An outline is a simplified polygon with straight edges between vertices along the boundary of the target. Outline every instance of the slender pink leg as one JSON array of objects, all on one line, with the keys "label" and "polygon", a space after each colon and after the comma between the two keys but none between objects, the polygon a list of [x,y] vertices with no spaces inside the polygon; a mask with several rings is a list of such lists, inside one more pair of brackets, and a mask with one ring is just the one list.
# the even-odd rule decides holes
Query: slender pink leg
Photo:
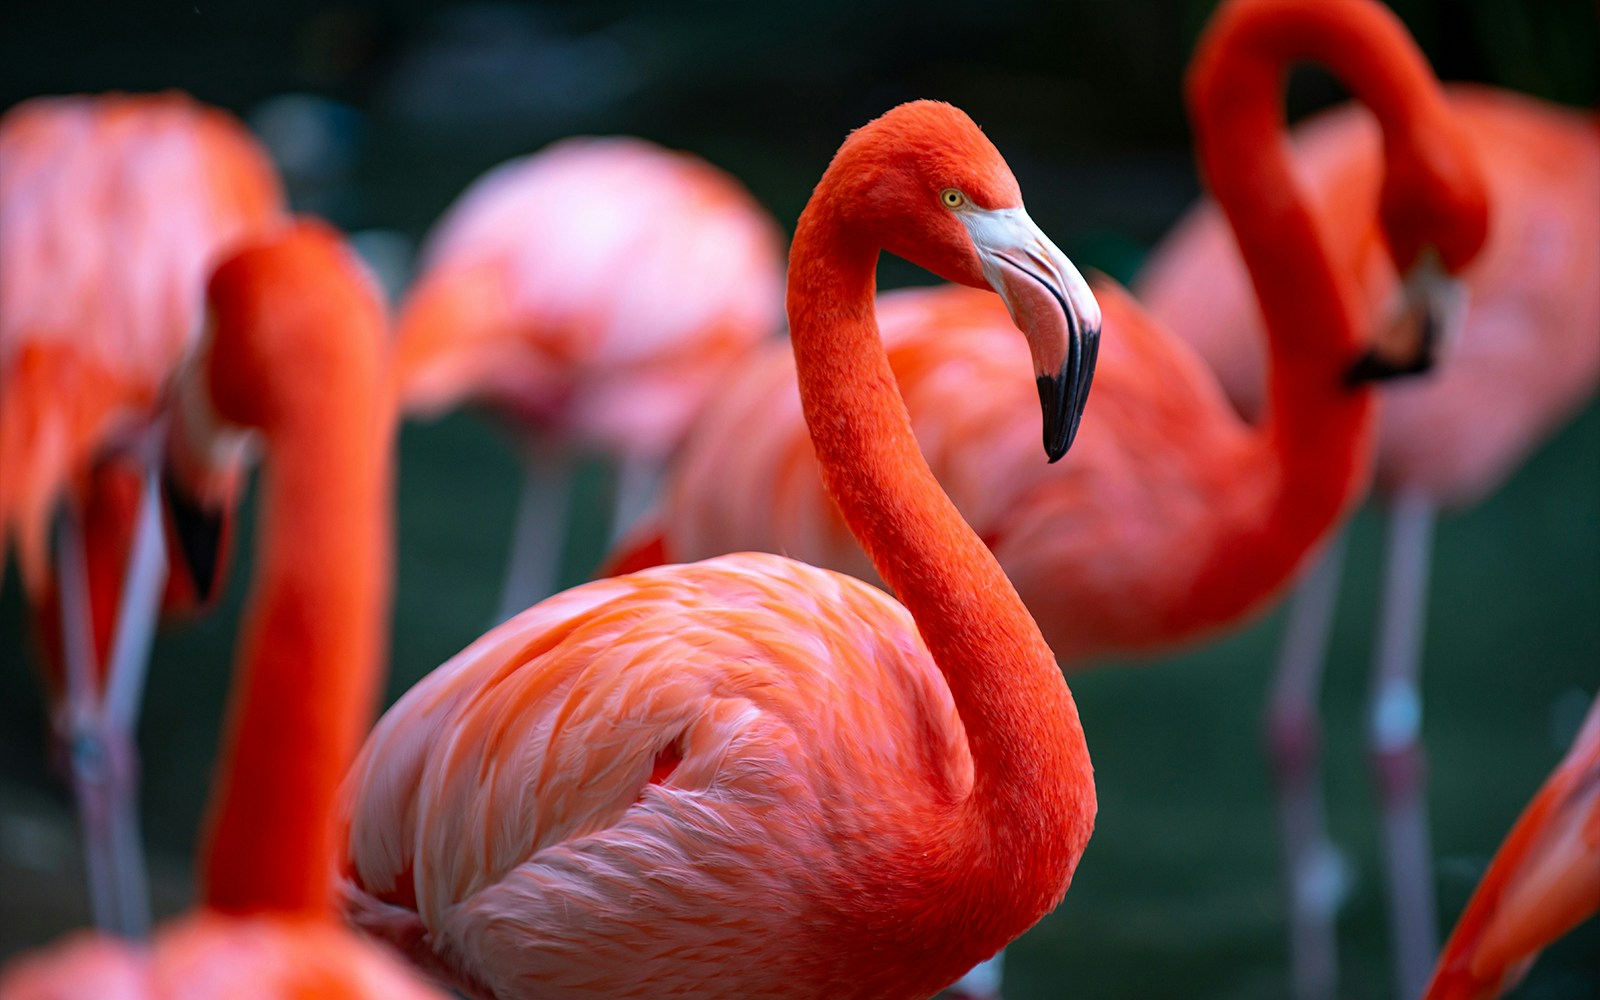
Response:
[{"label": "slender pink leg", "polygon": [[124,578],[100,714],[101,738],[107,754],[110,837],[117,885],[118,923],[127,936],[144,936],[149,926],[148,891],[138,804],[139,781],[136,736],[145,679],[167,571],[167,561],[160,514],[160,491],[155,456],[150,455],[143,474],[138,514]]},{"label": "slender pink leg", "polygon": [[1389,513],[1383,603],[1371,692],[1368,753],[1379,789],[1382,835],[1397,996],[1418,997],[1426,985],[1438,946],[1432,861],[1425,791],[1425,758],[1420,739],[1421,717],[1420,671],[1428,573],[1435,509],[1430,501],[1412,492],[1394,496]]},{"label": "slender pink leg", "polygon": [[555,592],[559,578],[569,510],[572,473],[572,463],[565,452],[554,446],[536,443],[525,448],[523,458],[523,481],[495,622],[504,621]]},{"label": "slender pink leg", "polygon": [[1272,764],[1285,869],[1290,940],[1291,995],[1298,1000],[1333,1000],[1338,978],[1336,918],[1348,884],[1348,866],[1326,831],[1321,785],[1322,729],[1317,703],[1324,670],[1326,651],[1340,581],[1345,541],[1343,532],[1330,540],[1326,550],[1293,594],[1269,703],[1265,739]]},{"label": "slender pink leg", "polygon": [[54,722],[58,736],[69,750],[72,783],[83,837],[92,916],[96,927],[107,932],[119,932],[119,906],[116,896],[115,852],[111,839],[110,805],[106,792],[110,767],[100,730],[100,699],[97,687],[92,623],[82,528],[75,511],[63,510],[57,522],[56,573],[61,612],[62,648],[66,675],[66,709]]}]

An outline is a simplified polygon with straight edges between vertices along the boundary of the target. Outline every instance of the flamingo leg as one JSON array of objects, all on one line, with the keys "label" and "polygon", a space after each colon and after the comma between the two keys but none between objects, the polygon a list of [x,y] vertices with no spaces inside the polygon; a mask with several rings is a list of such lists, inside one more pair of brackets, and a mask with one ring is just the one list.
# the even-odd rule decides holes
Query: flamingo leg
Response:
[{"label": "flamingo leg", "polygon": [[1276,801],[1287,882],[1292,996],[1298,1000],[1332,1000],[1337,991],[1336,917],[1348,885],[1348,865],[1327,834],[1321,786],[1322,728],[1317,703],[1324,671],[1327,646],[1342,573],[1345,535],[1339,532],[1298,587],[1292,599],[1269,702],[1265,737],[1273,768]]},{"label": "flamingo leg", "polygon": [[1004,954],[1003,950],[991,958],[978,964],[947,990],[945,996],[951,1000],[997,1000],[1001,997],[1001,988]]},{"label": "flamingo leg", "polygon": [[608,547],[614,545],[654,505],[665,473],[664,462],[653,456],[627,454],[622,457],[617,469],[613,500],[613,509],[608,538]]},{"label": "flamingo leg", "polygon": [[56,536],[56,581],[61,607],[62,650],[66,676],[66,709],[54,722],[59,738],[68,747],[71,779],[83,838],[92,917],[96,927],[107,932],[118,932],[120,906],[116,898],[115,854],[110,835],[110,808],[105,792],[108,768],[104,746],[99,737],[100,701],[97,685],[92,621],[82,526],[75,511],[64,508],[58,518]]},{"label": "flamingo leg", "polygon": [[1425,758],[1420,739],[1421,717],[1420,671],[1428,573],[1435,509],[1432,502],[1414,492],[1394,496],[1388,518],[1385,576],[1379,638],[1372,681],[1367,749],[1379,791],[1383,849],[1398,997],[1420,996],[1427,983],[1438,944],[1430,839],[1424,785]]},{"label": "flamingo leg", "polygon": [[504,621],[557,590],[570,501],[573,462],[559,447],[537,442],[526,447],[523,457],[523,483],[518,503],[509,555],[504,574],[500,602],[494,621]]},{"label": "flamingo leg", "polygon": [[160,609],[160,602],[168,567],[161,522],[160,491],[153,437],[142,476],[138,514],[124,578],[100,714],[101,737],[107,753],[110,838],[117,882],[118,919],[124,935],[142,937],[149,928],[148,890],[138,804],[138,762],[136,735],[149,658]]}]

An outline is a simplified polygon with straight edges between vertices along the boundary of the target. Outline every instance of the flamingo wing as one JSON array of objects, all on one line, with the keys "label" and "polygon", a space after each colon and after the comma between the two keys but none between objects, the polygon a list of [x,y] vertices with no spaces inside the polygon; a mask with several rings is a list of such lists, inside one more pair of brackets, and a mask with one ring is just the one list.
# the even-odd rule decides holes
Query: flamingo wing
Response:
[{"label": "flamingo wing", "polygon": [[666,995],[672,987],[715,979],[734,995],[783,994],[796,963],[818,963],[832,948],[814,937],[828,927],[827,902],[871,877],[856,868],[867,846],[915,836],[930,787],[953,802],[971,789],[971,761],[951,697],[904,609],[886,595],[853,579],[769,555],[743,554],[590,583],[541,603],[487,635],[418,684],[379,722],[349,779],[348,896],[357,921],[389,937],[464,988],[501,995]]},{"label": "flamingo wing", "polygon": [[0,124],[0,359],[0,553],[4,555],[5,536],[15,531],[25,583],[36,596],[48,583],[46,548],[49,515],[61,492],[124,430],[147,417],[169,373],[196,340],[205,275],[231,243],[283,218],[282,194],[267,156],[233,118],[176,93],[156,95],[40,98],[16,106]]},{"label": "flamingo wing", "polygon": [[[886,293],[877,302],[883,341],[921,448],[942,487],[1001,562],[1059,657],[1069,663],[1111,652],[1157,648],[1192,638],[1197,629],[1219,626],[1239,611],[1222,607],[1195,625],[1175,610],[1193,602],[1193,582],[1211,557],[1203,527],[1226,517],[1249,518],[1269,484],[1239,473],[1252,440],[1196,354],[1152,323],[1124,290],[1102,280],[1095,288],[1106,326],[1083,433],[1070,460],[1051,465],[1038,461],[1037,403],[1027,347],[997,297],[954,285]],[[792,354],[777,343],[744,361],[696,423],[668,479],[663,509],[612,558],[616,570],[749,549],[777,552],[871,581],[878,578],[824,489],[800,410]],[[1265,605],[1273,593],[1255,594],[1256,606]]]},{"label": "flamingo wing", "polygon": [[736,181],[700,160],[634,138],[570,138],[534,155],[506,162],[479,179],[454,205],[425,248],[425,273],[409,297],[396,342],[396,382],[406,409],[435,413],[471,398],[486,401],[535,426],[572,434],[586,444],[625,452],[662,453],[678,439],[727,365],[779,326],[782,296],[781,239],[775,223]]}]

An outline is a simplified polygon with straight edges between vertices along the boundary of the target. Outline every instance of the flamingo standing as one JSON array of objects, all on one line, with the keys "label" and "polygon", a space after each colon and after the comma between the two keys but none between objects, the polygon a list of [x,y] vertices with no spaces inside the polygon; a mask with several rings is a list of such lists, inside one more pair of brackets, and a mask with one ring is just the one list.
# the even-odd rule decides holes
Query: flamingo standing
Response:
[{"label": "flamingo standing", "polygon": [[1492,1000],[1521,980],[1543,948],[1600,909],[1600,700],[1597,696],[1569,752],[1537,792],[1494,857],[1439,958],[1423,1000]]},{"label": "flamingo standing", "polygon": [[[206,272],[229,243],[280,221],[283,197],[267,156],[232,117],[174,92],[162,95],[42,98],[19,104],[0,119],[0,401],[0,565],[13,535],[24,585],[44,634],[46,676],[56,737],[70,752],[70,770],[83,826],[95,924],[136,936],[149,926],[139,831],[134,736],[151,636],[166,571],[155,471],[161,386],[194,344]],[[168,608],[188,605],[217,571],[207,564],[195,579],[166,590]],[[54,568],[48,544],[52,517],[59,523]]]},{"label": "flamingo standing", "polygon": [[993,287],[1011,306],[1032,347],[1052,459],[1066,451],[1087,389],[1100,312],[1077,271],[1025,214],[1012,172],[972,121],[950,105],[919,101],[893,109],[846,139],[800,217],[791,252],[787,303],[803,403],[830,491],[905,606],[855,579],[772,555],[748,553],[589,583],[550,598],[490,632],[413,688],[380,720],[349,780],[348,901],[353,917],[473,995],[500,997],[927,997],[1033,924],[1061,900],[1093,825],[1095,798],[1088,755],[1072,698],[1041,635],[996,562],[939,489],[918,450],[881,346],[872,308],[877,255],[885,249],[964,285]]},{"label": "flamingo standing", "polygon": [[18,962],[0,978],[0,994],[15,999],[161,1000],[178,997],[437,998],[391,955],[342,926],[333,905],[334,811],[337,788],[363,734],[381,682],[388,608],[391,406],[385,375],[385,319],[376,288],[335,234],[320,224],[301,223],[247,245],[217,268],[208,288],[213,326],[180,382],[172,435],[174,454],[186,459],[170,471],[173,486],[208,507],[220,475],[229,476],[241,434],[258,436],[265,458],[255,582],[245,615],[228,722],[200,871],[202,908],[162,928],[148,946],[84,935]]},{"label": "flamingo standing", "polygon": [[[1397,266],[1410,270],[1437,255],[1452,274],[1468,266],[1484,239],[1487,211],[1474,149],[1453,119],[1429,67],[1393,15],[1374,4],[1244,3],[1221,7],[1201,42],[1186,82],[1200,164],[1241,244],[1264,315],[1272,406],[1255,427],[1242,422],[1194,353],[1109,281],[1096,285],[1107,331],[1089,430],[1068,463],[1042,470],[1020,462],[1026,392],[1003,379],[1022,359],[999,335],[1004,314],[959,288],[886,295],[881,322],[895,331],[889,349],[920,440],[939,479],[994,551],[1066,667],[1193,642],[1262,611],[1297,574],[1306,558],[1357,502],[1366,486],[1374,410],[1373,392],[1346,384],[1350,372],[1374,373],[1351,286],[1279,146],[1282,83],[1292,61],[1313,60],[1326,65],[1376,113],[1385,135],[1383,233]],[[636,532],[612,564],[620,570],[747,549],[775,551],[855,573],[863,562],[826,501],[788,398],[793,375],[773,353],[731,380],[694,429],[669,477],[658,527]],[[1334,955],[1308,957],[1295,950],[1296,979],[1333,987]]]},{"label": "flamingo standing", "polygon": [[[1436,511],[1478,503],[1505,481],[1534,449],[1594,396],[1600,372],[1600,122],[1593,115],[1564,109],[1513,93],[1475,86],[1447,87],[1450,106],[1483,166],[1491,200],[1490,239],[1467,279],[1471,309],[1448,359],[1433,376],[1396,385],[1384,392],[1374,480],[1388,503],[1387,552],[1368,724],[1368,747],[1380,788],[1399,995],[1416,996],[1425,982],[1437,939],[1420,736],[1420,671],[1429,556]],[[1237,251],[1214,206],[1204,203],[1191,210],[1158,249],[1138,282],[1142,298],[1211,364],[1230,399],[1246,414],[1261,410],[1260,359],[1253,331],[1260,323]],[[1342,542],[1335,542],[1295,595],[1269,712],[1269,744],[1275,756],[1285,850],[1291,870],[1312,872],[1336,858],[1321,821],[1316,699],[1341,572]],[[1397,278],[1382,252],[1378,223],[1380,161],[1378,129],[1358,107],[1341,107],[1295,130],[1295,164],[1339,267],[1357,284],[1359,310],[1376,318],[1394,301]],[[1331,953],[1336,896],[1310,899],[1314,878],[1299,878],[1290,885],[1298,946]],[[1484,399],[1494,398],[1494,419],[1480,418]]]},{"label": "flamingo standing", "polygon": [[594,450],[621,458],[613,531],[628,525],[652,496],[660,466],[723,371],[752,344],[777,329],[781,306],[781,242],[776,224],[737,181],[701,160],[635,138],[571,138],[491,170],[460,198],[430,236],[425,272],[407,297],[396,348],[395,374],[402,405],[415,413],[437,413],[471,398],[486,402],[508,419],[524,440],[525,480],[497,622],[554,591],[561,536],[573,453]]}]

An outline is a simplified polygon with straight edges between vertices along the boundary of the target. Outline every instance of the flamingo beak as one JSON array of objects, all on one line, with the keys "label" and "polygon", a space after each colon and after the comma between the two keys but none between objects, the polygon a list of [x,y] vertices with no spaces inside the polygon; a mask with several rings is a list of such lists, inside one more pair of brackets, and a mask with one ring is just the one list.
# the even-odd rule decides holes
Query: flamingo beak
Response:
[{"label": "flamingo beak", "polygon": [[163,471],[162,490],[173,538],[188,577],[192,582],[196,598],[202,605],[211,603],[224,554],[226,509],[214,509],[183,488],[180,480],[169,467]]},{"label": "flamingo beak", "polygon": [[1003,299],[1015,323],[1029,341],[1044,419],[1043,442],[1050,463],[1059,460],[1072,444],[1081,421],[1095,367],[1101,326],[1101,311],[1086,281],[1065,254],[1044,234],[1021,207],[997,210],[970,209],[957,214],[973,241],[986,280]]},{"label": "flamingo beak", "polygon": [[1371,347],[1347,372],[1346,383],[1353,386],[1430,372],[1457,341],[1467,313],[1468,290],[1464,282],[1445,271],[1438,253],[1427,247],[1407,272],[1403,280],[1398,303],[1392,311],[1392,318],[1376,332]]},{"label": "flamingo beak", "polygon": [[200,605],[211,603],[227,560],[233,511],[237,504],[253,445],[250,433],[224,423],[212,409],[201,388],[203,365],[194,357],[174,378],[163,461],[162,488],[172,541]]}]

